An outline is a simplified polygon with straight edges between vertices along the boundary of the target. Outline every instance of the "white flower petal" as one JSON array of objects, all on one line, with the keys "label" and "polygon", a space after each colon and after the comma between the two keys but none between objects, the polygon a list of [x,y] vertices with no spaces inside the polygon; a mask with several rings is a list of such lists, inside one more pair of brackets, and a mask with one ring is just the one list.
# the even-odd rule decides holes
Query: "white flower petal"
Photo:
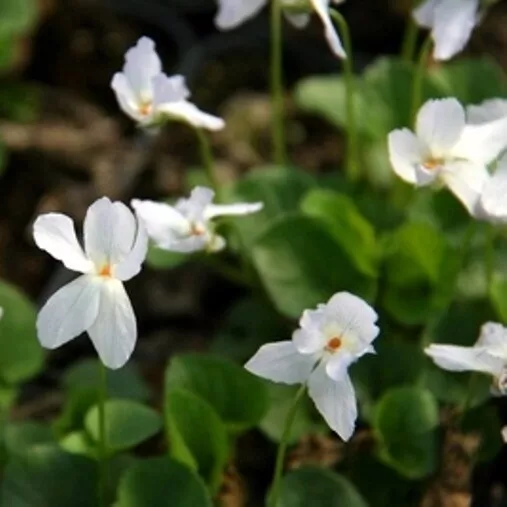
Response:
[{"label": "white flower petal", "polygon": [[414,184],[417,182],[416,171],[416,167],[423,162],[426,155],[426,150],[415,134],[408,129],[393,130],[388,137],[388,145],[390,161],[395,173],[406,182]]},{"label": "white flower petal", "polygon": [[329,301],[325,310],[328,321],[336,324],[342,329],[341,334],[353,336],[355,340],[361,341],[361,348],[368,347],[371,343],[379,334],[379,329],[375,324],[378,318],[377,314],[372,307],[359,297],[347,292],[341,292],[334,295]]},{"label": "white flower petal", "polygon": [[111,82],[111,86],[116,96],[119,105],[123,112],[136,121],[143,121],[146,119],[141,115],[139,106],[138,99],[133,91],[129,82],[123,73],[115,73]]},{"label": "white flower petal", "polygon": [[98,267],[107,264],[118,264],[131,252],[134,242],[137,226],[135,217],[128,207],[119,202],[111,202],[108,198],[104,197],[94,202],[88,209],[84,223],[84,242],[87,255]]},{"label": "white flower petal", "polygon": [[488,322],[481,326],[480,335],[475,345],[478,347],[487,347],[492,354],[495,354],[494,350],[504,355],[507,355],[507,328],[498,323]]},{"label": "white flower petal", "polygon": [[311,0],[313,7],[317,14],[321,18],[325,31],[325,36],[331,49],[336,56],[343,59],[348,58],[342,44],[339,36],[331,20],[329,12],[329,0]]},{"label": "white flower petal", "polygon": [[142,221],[138,220],[137,223],[137,235],[131,250],[115,268],[114,271],[114,277],[122,281],[126,281],[137,275],[140,271],[147,254],[148,248],[148,237],[145,226]]},{"label": "white flower petal", "polygon": [[285,16],[290,23],[296,28],[301,29],[308,25],[308,24],[310,20],[310,15],[307,13],[296,13],[284,12]]},{"label": "white flower petal", "polygon": [[326,372],[329,377],[335,381],[340,381],[344,380],[348,373],[348,368],[357,358],[348,351],[338,351],[329,358],[325,363]]},{"label": "white flower petal", "polygon": [[97,317],[100,299],[100,284],[93,275],[82,275],[53,294],[40,311],[37,318],[37,326],[38,338],[44,348],[54,349],[69,341],[83,332],[89,329]]},{"label": "white flower petal", "polygon": [[419,5],[413,12],[413,17],[417,24],[422,27],[427,28],[432,28],[434,22],[435,16],[435,12],[436,8],[441,1],[442,0],[426,0]]},{"label": "white flower petal", "polygon": [[292,336],[293,343],[300,353],[305,354],[312,354],[320,351],[326,346],[326,337],[322,331],[326,321],[325,305],[321,305],[315,310],[305,310],[303,313],[299,323],[300,329],[295,330]]},{"label": "white flower petal", "polygon": [[440,176],[451,191],[462,203],[467,209],[472,216],[476,216],[480,211],[480,201],[484,186],[489,177],[489,173],[484,165],[465,161],[455,161],[446,165]]},{"label": "white flower petal", "polygon": [[436,60],[448,60],[458,53],[463,50],[469,39],[474,28],[478,21],[478,14],[479,0],[442,0],[435,9],[433,29],[432,33],[435,44],[433,55]]},{"label": "white flower petal", "polygon": [[497,169],[494,174],[484,185],[481,197],[481,206],[487,218],[494,221],[507,221],[507,155],[505,155],[498,161]]},{"label": "white flower petal", "polygon": [[225,125],[224,119],[211,115],[200,110],[193,104],[187,101],[181,101],[177,102],[170,102],[159,104],[156,112],[165,114],[174,119],[180,120],[196,128],[201,128],[212,131],[217,131],[223,129]]},{"label": "white flower petal", "polygon": [[325,366],[321,363],[311,375],[308,385],[309,389],[309,395],[314,402],[317,408],[331,429],[337,433],[344,441],[348,441],[353,434],[357,417],[357,403],[354,389],[348,374],[343,381],[333,381],[326,373]]},{"label": "white flower petal", "polygon": [[503,118],[507,117],[507,100],[498,98],[494,99],[488,99],[477,105],[470,105],[466,107],[467,122],[470,124],[477,124],[488,123]]},{"label": "white flower petal", "polygon": [[476,371],[486,373],[497,376],[502,372],[504,364],[504,360],[494,357],[488,353],[487,347],[466,347],[450,345],[444,345],[432,344],[423,351],[431,357],[435,364],[444,369],[451,371]]},{"label": "white flower petal", "polygon": [[85,273],[89,272],[92,268],[92,264],[86,257],[77,239],[73,222],[70,218],[62,214],[56,213],[48,213],[38,217],[34,223],[33,232],[35,242],[39,248],[47,252],[56,259],[60,260],[69,269],[80,272]]},{"label": "white flower petal", "polygon": [[130,202],[138,217],[144,225],[150,238],[158,245],[164,244],[169,240],[176,238],[185,238],[191,235],[191,225],[187,219],[178,211],[174,207],[167,204],[148,200],[140,200],[135,199]]},{"label": "white flower petal", "polygon": [[156,110],[161,104],[184,101],[190,96],[190,92],[186,86],[185,79],[182,75],[168,76],[164,73],[161,73],[152,78],[153,94],[153,106]]},{"label": "white flower petal", "polygon": [[107,279],[100,284],[100,304],[96,320],[88,330],[91,339],[103,364],[109,368],[114,369],[122,367],[130,357],[134,349],[137,337],[137,328],[136,319],[128,296],[121,282],[114,279]]},{"label": "white flower petal", "polygon": [[206,187],[198,186],[191,190],[190,198],[179,199],[175,206],[176,209],[192,222],[205,222],[205,211],[212,202],[215,194],[214,191]]},{"label": "white flower petal", "polygon": [[227,205],[220,205],[210,204],[205,208],[204,213],[204,219],[209,220],[219,216],[234,216],[245,215],[255,213],[259,211],[263,208],[263,202],[257,202],[255,203],[239,203]]},{"label": "white flower petal", "polygon": [[290,340],[276,343],[270,343],[262,346],[252,358],[245,364],[245,368],[252,373],[258,376],[277,382],[288,384],[303,383],[307,381],[316,362],[315,358],[310,355],[301,355]]},{"label": "white flower petal", "polygon": [[138,103],[153,101],[153,86],[152,81],[162,70],[161,62],[155,50],[155,42],[147,37],[141,37],[134,47],[130,48],[125,55],[125,64],[123,70],[132,90],[136,97]]},{"label": "white flower petal", "polygon": [[418,112],[416,124],[416,134],[428,147],[433,157],[437,158],[446,156],[458,141],[465,127],[465,111],[459,102],[455,98],[446,99],[430,100],[425,103]]},{"label": "white flower petal", "polygon": [[235,28],[247,20],[255,16],[267,2],[267,0],[218,0],[219,9],[215,18],[215,23],[218,28],[222,30],[226,30]]},{"label": "white flower petal", "polygon": [[457,143],[452,149],[452,153],[455,157],[467,159],[478,163],[482,163],[487,165],[497,158],[502,151],[507,147],[507,116],[493,121],[479,124],[467,125],[464,129]]}]

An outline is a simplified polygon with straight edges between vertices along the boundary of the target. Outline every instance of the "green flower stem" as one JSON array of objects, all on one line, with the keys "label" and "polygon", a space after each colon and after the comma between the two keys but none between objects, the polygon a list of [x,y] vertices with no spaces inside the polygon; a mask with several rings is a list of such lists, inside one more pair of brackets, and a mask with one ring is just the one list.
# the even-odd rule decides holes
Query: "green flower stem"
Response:
[{"label": "green flower stem", "polygon": [[423,87],[423,82],[425,74],[426,66],[429,54],[432,47],[432,40],[429,35],[424,42],[421,49],[413,81],[412,96],[411,119],[414,124],[416,119],[419,108],[421,104]]},{"label": "green flower stem", "polygon": [[485,247],[484,262],[485,274],[487,293],[490,294],[494,274],[495,252],[494,248],[495,232],[494,227],[490,224],[486,224],[486,234]]},{"label": "green flower stem", "polygon": [[214,164],[214,159],[209,139],[206,133],[203,129],[196,128],[195,130],[199,144],[201,162],[205,170],[206,174],[215,193],[217,202],[221,200],[220,187],[215,171]]},{"label": "green flower stem", "polygon": [[293,400],[292,405],[287,416],[282,436],[278,449],[276,459],[275,470],[272,484],[272,488],[269,497],[268,503],[269,507],[279,507],[281,483],[285,459],[286,451],[290,434],[299,405],[299,403],[303,396],[306,390],[306,384],[302,384],[298,390]]},{"label": "green flower stem", "polygon": [[352,50],[352,46],[350,32],[348,25],[344,17],[336,10],[331,8],[329,11],[331,16],[338,26],[339,30],[347,56],[343,61],[343,65],[345,78],[346,94],[347,128],[348,128],[347,147],[347,175],[351,181],[356,181],[359,177],[358,146],[357,127],[355,111],[355,79],[353,67]]},{"label": "green flower stem", "polygon": [[276,164],[281,165],[285,165],[287,160],[284,125],[284,108],[282,58],[283,43],[282,34],[282,7],[281,0],[271,0],[271,88],[273,115],[272,116],[272,130],[274,157]]},{"label": "green flower stem", "polygon": [[402,45],[401,56],[405,62],[410,63],[413,61],[416,49],[417,38],[418,32],[418,27],[413,18],[411,12],[407,21],[407,22]]},{"label": "green flower stem", "polygon": [[100,362],[100,373],[98,405],[99,429],[99,505],[102,507],[107,507],[107,447],[106,424],[105,407],[107,395],[107,373],[106,368],[102,362]]}]

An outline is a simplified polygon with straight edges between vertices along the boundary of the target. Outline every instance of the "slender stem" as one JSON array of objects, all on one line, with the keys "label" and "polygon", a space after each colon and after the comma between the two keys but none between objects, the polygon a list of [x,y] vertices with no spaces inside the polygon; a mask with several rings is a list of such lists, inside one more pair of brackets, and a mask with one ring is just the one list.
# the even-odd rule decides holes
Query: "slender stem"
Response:
[{"label": "slender stem", "polygon": [[405,62],[410,63],[413,61],[416,48],[417,39],[418,31],[418,27],[413,18],[411,12],[407,21],[406,27],[403,40],[401,55],[402,58]]},{"label": "slender stem", "polygon": [[217,201],[220,201],[220,186],[215,173],[214,164],[214,159],[209,139],[206,133],[203,129],[196,128],[195,130],[199,144],[201,162],[205,170],[206,174],[215,193]]},{"label": "slender stem", "polygon": [[356,181],[359,176],[358,147],[357,127],[355,111],[355,79],[353,66],[352,45],[349,27],[344,17],[337,11],[337,10],[329,9],[331,17],[337,23],[347,56],[343,61],[343,65],[345,77],[347,122],[348,132],[347,145],[347,175],[351,181]]},{"label": "slender stem", "polygon": [[432,41],[431,36],[428,36],[424,42],[422,47],[420,53],[413,81],[412,98],[411,119],[414,124],[415,122],[416,116],[422,100],[423,82],[425,74],[426,66],[429,54],[432,47]]},{"label": "slender stem", "polygon": [[486,284],[487,293],[489,294],[492,284],[494,273],[495,252],[494,247],[494,227],[490,224],[486,224],[486,238],[484,260],[485,274]]},{"label": "slender stem", "polygon": [[107,397],[107,373],[106,368],[100,361],[100,375],[98,405],[99,427],[99,505],[102,507],[107,507],[107,447],[106,424],[105,406]]},{"label": "slender stem", "polygon": [[303,384],[298,390],[294,398],[286,419],[282,437],[278,449],[276,459],[275,469],[271,491],[268,503],[269,507],[279,507],[281,482],[285,459],[286,451],[292,427],[299,404],[306,390],[306,384]]},{"label": "slender stem", "polygon": [[271,0],[271,81],[272,107],[273,108],[272,129],[274,156],[275,162],[280,165],[284,165],[287,160],[285,140],[284,121],[284,108],[282,54],[283,45],[282,32],[282,5],[280,0]]}]

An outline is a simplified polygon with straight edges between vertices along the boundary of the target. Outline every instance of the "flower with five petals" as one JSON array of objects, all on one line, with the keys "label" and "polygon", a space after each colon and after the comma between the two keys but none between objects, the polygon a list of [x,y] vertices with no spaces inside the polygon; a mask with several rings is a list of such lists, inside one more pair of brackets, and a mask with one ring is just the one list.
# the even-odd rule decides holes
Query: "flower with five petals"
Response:
[{"label": "flower with five petals", "polygon": [[292,340],[266,344],[246,363],[245,368],[254,374],[276,382],[288,384],[307,383],[309,395],[329,426],[334,431],[344,440],[349,440],[353,433],[357,416],[357,403],[353,385],[348,373],[349,366],[365,354],[374,352],[372,344],[380,329],[376,326],[377,314],[368,304],[358,297],[346,292],[341,292],[334,295],[327,304],[318,305],[317,310],[306,310],[300,320],[300,328],[293,333]]},{"label": "flower with five petals", "polygon": [[131,203],[139,218],[145,225],[149,236],[159,248],[166,250],[185,253],[189,253],[204,250],[215,252],[224,248],[226,243],[223,237],[215,233],[212,221],[215,217],[226,216],[244,215],[257,212],[263,208],[263,203],[239,203],[227,205],[221,205],[213,204],[214,193],[211,189],[204,187],[195,187],[192,191],[189,198],[178,200],[174,206],[165,203],[134,199]]},{"label": "flower with five petals", "polygon": [[155,43],[147,37],[141,37],[136,45],[128,50],[125,56],[125,62],[122,72],[116,73],[112,79],[111,86],[115,94],[121,109],[134,120],[144,127],[149,127],[171,119],[182,121],[196,128],[201,128],[209,130],[221,130],[225,124],[222,119],[200,111],[195,105],[188,101],[190,93],[186,86],[184,77],[180,75],[170,77],[163,73],[161,62],[155,50]]},{"label": "flower with five petals", "polygon": [[138,274],[147,252],[147,236],[142,225],[128,207],[119,202],[112,202],[105,197],[98,200],[89,207],[84,222],[84,252],[78,242],[72,220],[61,213],[48,213],[37,217],[33,227],[34,240],[37,246],[62,262],[69,269],[83,274],[51,296],[38,314],[37,323],[38,338],[43,346],[50,349],[57,348],[85,331],[87,332],[102,362],[111,369],[117,369],[124,365],[133,351],[137,336],[136,318],[123,283]]}]

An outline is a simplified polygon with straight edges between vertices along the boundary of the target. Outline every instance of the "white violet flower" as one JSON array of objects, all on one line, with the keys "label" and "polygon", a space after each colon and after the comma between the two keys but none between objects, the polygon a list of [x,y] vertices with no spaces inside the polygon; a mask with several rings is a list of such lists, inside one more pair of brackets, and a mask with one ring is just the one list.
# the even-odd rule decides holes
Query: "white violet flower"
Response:
[{"label": "white violet flower", "polygon": [[254,374],[276,382],[288,384],[307,383],[309,395],[329,426],[334,431],[344,440],[349,440],[353,433],[357,416],[357,403],[353,385],[348,373],[349,366],[365,354],[374,352],[372,344],[380,329],[376,326],[377,314],[368,304],[358,297],[347,292],[341,292],[334,295],[327,304],[318,305],[317,310],[305,310],[300,321],[300,328],[293,333],[292,340],[266,344],[246,363],[245,368]]},{"label": "white violet flower", "polygon": [[222,119],[208,114],[201,111],[188,100],[190,93],[186,86],[184,77],[180,75],[170,77],[163,73],[161,62],[155,50],[155,43],[147,37],[141,37],[136,45],[128,50],[125,55],[125,62],[122,72],[116,73],[112,80],[111,85],[121,109],[134,120],[144,127],[148,127],[159,124],[162,120],[171,119],[182,121],[194,127],[212,130],[221,130],[225,124]]},{"label": "white violet flower", "polygon": [[[314,10],[320,18],[324,26],[325,36],[330,47],[334,54],[340,58],[346,58],[346,54],[338,34],[333,25],[329,12],[329,7],[330,3],[339,4],[345,0],[271,0],[274,1],[281,1],[283,6],[287,8],[286,16],[291,23],[297,28],[304,28],[308,23],[310,18],[309,14],[303,11],[310,9]],[[235,28],[247,20],[259,13],[269,0],[218,0],[219,9],[215,21],[218,28],[222,30],[226,30]]]},{"label": "white violet flower", "polygon": [[433,344],[425,349],[425,353],[432,358],[435,364],[446,370],[457,372],[468,371],[475,371],[491,375],[494,381],[493,386],[493,394],[507,394],[507,329],[500,324],[489,322],[481,327],[480,335],[476,343],[471,347],[453,345]]},{"label": "white violet flower", "polygon": [[425,0],[419,7],[414,10],[413,16],[418,25],[431,30],[431,34],[434,42],[434,48],[433,57],[437,60],[446,60],[450,59],[458,53],[463,50],[469,39],[474,28],[480,20],[479,9],[479,0]]},{"label": "white violet flower", "polygon": [[496,223],[507,223],[507,152],[498,161],[495,172],[484,185],[480,200],[480,218]]},{"label": "white violet flower", "polygon": [[86,330],[102,362],[113,370],[124,365],[133,352],[137,336],[136,318],[122,282],[127,281],[139,273],[147,252],[147,234],[130,209],[120,202],[112,202],[106,197],[96,200],[89,208],[84,221],[84,252],[78,242],[72,219],[60,213],[49,213],[39,216],[34,223],[33,234],[37,246],[59,260],[69,269],[83,274],[57,291],[46,303],[38,314],[37,323],[38,336],[42,346],[51,349],[57,348]]},{"label": "white violet flower", "polygon": [[474,217],[479,213],[479,200],[485,183],[489,177],[487,165],[494,161],[507,145],[507,116],[487,122],[477,123],[467,122],[465,111],[456,98],[429,100],[422,106],[417,117],[415,133],[406,128],[392,131],[388,137],[388,143],[390,162],[397,175],[407,182],[420,186],[428,185],[434,182],[439,181],[448,187],[463,204]]},{"label": "white violet flower", "polygon": [[194,187],[188,199],[179,199],[174,206],[165,203],[134,199],[131,203],[141,221],[145,224],[148,234],[158,247],[165,250],[187,253],[203,250],[215,252],[224,248],[226,243],[223,237],[215,233],[211,220],[220,216],[244,215],[254,213],[262,209],[263,203],[241,203],[226,205],[213,204],[214,193],[211,189],[204,187]]}]

